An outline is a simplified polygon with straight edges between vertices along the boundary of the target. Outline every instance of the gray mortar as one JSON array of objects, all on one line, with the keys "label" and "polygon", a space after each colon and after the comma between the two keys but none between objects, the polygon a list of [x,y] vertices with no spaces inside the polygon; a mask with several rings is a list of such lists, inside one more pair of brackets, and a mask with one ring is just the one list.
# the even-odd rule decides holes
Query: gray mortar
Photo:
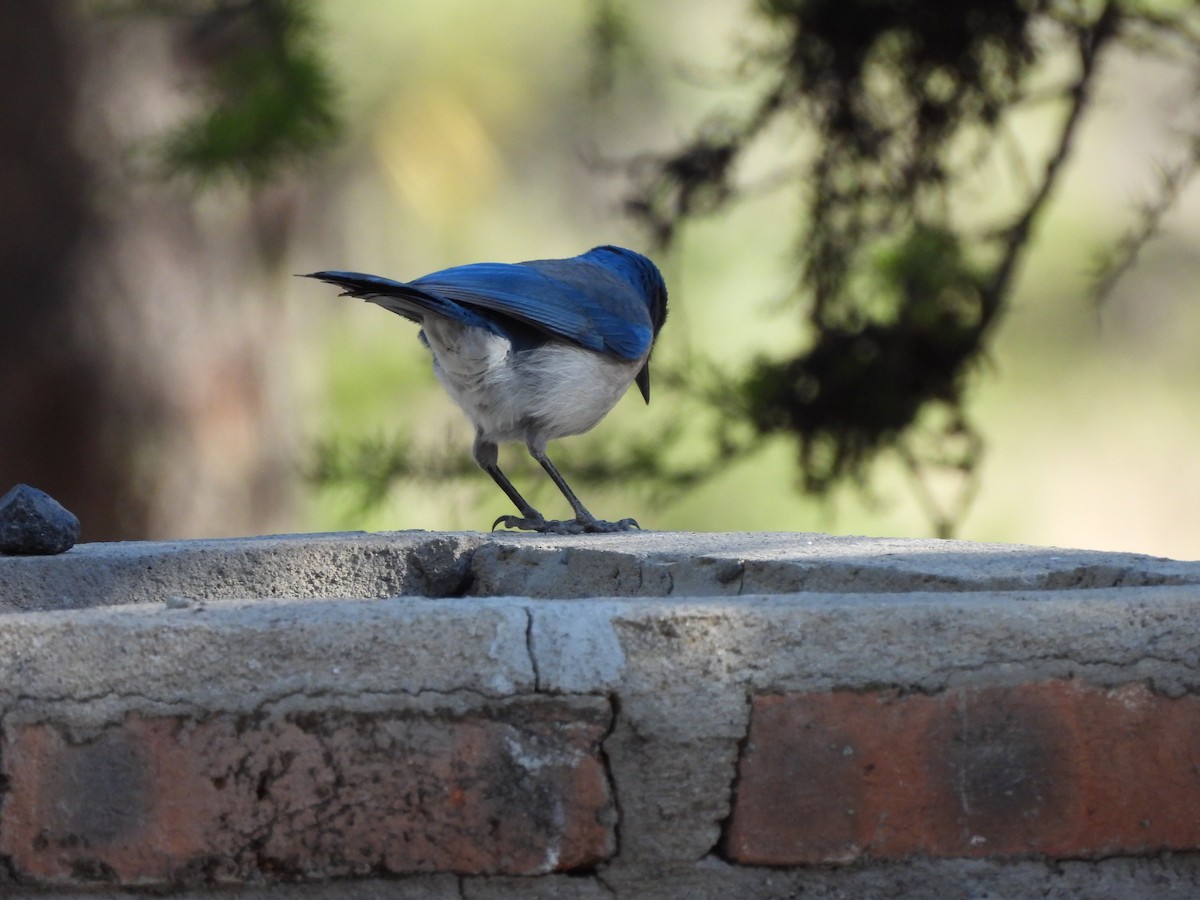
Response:
[{"label": "gray mortar", "polygon": [[[646,900],[796,900],[1032,900],[1192,900],[1200,895],[1200,866],[1193,857],[1166,855],[1160,858],[1054,862],[1024,861],[997,863],[985,860],[928,861],[863,868],[818,868],[799,871],[738,868],[708,858],[688,867],[663,871],[629,872],[589,877],[547,876],[535,878],[482,878],[435,875],[309,885],[250,886],[237,891],[184,891],[170,895],[181,900],[456,900],[612,900],[615,896]],[[52,900],[145,900],[147,893],[102,891],[83,893],[49,893],[5,895]]]}]

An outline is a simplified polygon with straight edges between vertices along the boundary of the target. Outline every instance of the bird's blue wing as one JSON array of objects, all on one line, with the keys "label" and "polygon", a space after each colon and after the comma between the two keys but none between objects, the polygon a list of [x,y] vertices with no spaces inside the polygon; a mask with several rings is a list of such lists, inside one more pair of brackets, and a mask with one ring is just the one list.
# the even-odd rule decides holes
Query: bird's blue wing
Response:
[{"label": "bird's blue wing", "polygon": [[632,285],[596,264],[575,259],[514,264],[479,263],[438,271],[409,283],[412,288],[468,306],[507,316],[590,349],[633,360],[645,355],[653,340],[653,325],[646,304]]}]

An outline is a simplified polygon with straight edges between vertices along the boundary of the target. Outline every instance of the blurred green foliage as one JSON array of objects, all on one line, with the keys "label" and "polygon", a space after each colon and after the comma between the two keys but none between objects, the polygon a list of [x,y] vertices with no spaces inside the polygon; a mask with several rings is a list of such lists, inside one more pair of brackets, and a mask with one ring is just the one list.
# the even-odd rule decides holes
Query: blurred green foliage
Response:
[{"label": "blurred green foliage", "polygon": [[[950,0],[762,0],[756,8],[770,35],[746,60],[762,76],[747,116],[714,118],[680,147],[638,167],[644,178],[627,207],[667,247],[684,223],[727,212],[746,193],[738,174],[744,160],[783,124],[815,138],[815,152],[801,145],[787,164],[804,194],[795,243],[798,277],[793,299],[809,326],[805,345],[786,358],[758,358],[745,370],[718,379],[741,400],[725,406],[748,417],[760,439],[783,432],[796,440],[801,487],[818,496],[847,481],[865,483],[879,457],[892,452],[920,484],[928,470],[946,470],[946,446],[961,448],[950,467],[961,476],[958,499],[928,511],[939,535],[952,534],[974,488],[983,445],[974,431],[965,396],[966,378],[986,352],[994,326],[1009,303],[1016,271],[1033,238],[1033,226],[1063,173],[1093,90],[1099,58],[1113,47],[1177,42],[1200,79],[1197,8],[1153,12],[1143,3],[1049,0],[997,3]],[[1019,202],[983,223],[964,216],[961,199],[984,157],[1007,138],[1012,119],[1030,107],[1049,103],[1062,109],[1056,135],[1042,160],[1013,159],[1029,187]],[[1193,136],[1190,156],[1142,218],[1157,222],[1200,160],[1200,142]],[[1141,225],[1124,240],[1101,282],[1126,268],[1154,228]],[[1044,70],[1052,53],[1070,57],[1072,72],[1059,84],[1045,85]],[[756,451],[760,440],[748,439],[740,452]]]},{"label": "blurred green foliage", "polygon": [[[793,280],[787,304],[803,326],[795,346],[720,364],[686,348],[656,362],[655,383],[674,391],[671,405],[656,407],[656,433],[635,432],[573,454],[569,443],[555,457],[584,486],[637,485],[657,503],[679,497],[783,439],[791,445],[800,488],[823,497],[842,484],[867,485],[883,461],[905,469],[936,532],[953,534],[976,487],[983,448],[969,401],[970,375],[986,360],[1047,203],[1073,155],[1079,125],[1091,107],[1098,60],[1121,49],[1180,60],[1200,75],[1200,11],[1194,4],[1083,0],[1031,0],[1005,3],[889,0],[761,0],[751,8],[746,38],[730,41],[738,72],[723,88],[738,101],[703,120],[674,149],[640,154],[629,169],[635,181],[625,209],[662,248],[678,244],[682,230],[717,216],[728,218],[765,190],[792,193]],[[309,3],[298,0],[189,0],[179,3],[110,0],[108,6],[173,16],[181,23],[180,51],[193,63],[198,111],[160,143],[172,171],[203,181],[232,177],[257,183],[331,145],[338,132],[338,95],[321,57]],[[634,8],[620,0],[592,0],[590,18],[555,20],[560,32],[569,21],[592,52],[575,102],[563,104],[564,87],[528,70],[494,65],[504,52],[528,53],[540,41],[493,48],[483,18],[469,34],[456,19],[447,30],[471,49],[452,77],[488,84],[485,100],[469,108],[449,81],[415,98],[374,98],[377,133],[356,136],[409,191],[433,192],[422,209],[446,209],[447,186],[459,186],[463,210],[483,190],[524,176],[504,156],[521,120],[553,94],[563,130],[577,129],[616,88],[646,46]],[[347,488],[362,508],[379,503],[395,483],[468,479],[490,492],[461,451],[375,437],[356,444],[336,435],[316,445],[309,473],[318,484]],[[1096,257],[1097,297],[1129,269],[1188,183],[1200,158],[1200,137],[1183,133],[1181,160],[1163,168],[1158,191],[1135,210],[1129,230]],[[1010,159],[1013,204],[979,206],[970,192],[985,157]],[[1014,122],[1031,113],[1047,114],[1049,141],[1036,153],[1013,142]],[[414,68],[426,47],[357,53],[355,65]],[[948,473],[957,486],[951,500],[934,500],[924,480]],[[737,296],[746,316],[756,316],[758,296]],[[431,7],[395,10],[395,17],[436,15]],[[517,187],[507,198],[509,205],[530,199]],[[547,161],[529,150],[526,170]],[[428,237],[404,233],[405,246]],[[778,168],[764,177],[763,158]]]},{"label": "blurred green foliage", "polygon": [[[691,136],[667,151],[638,154],[628,169],[635,181],[624,208],[661,247],[673,247],[684,229],[717,217],[729,218],[768,191],[794,195],[793,281],[787,304],[804,326],[794,348],[720,364],[686,348],[655,360],[655,381],[674,395],[655,412],[655,435],[627,431],[573,455],[570,442],[554,451],[563,469],[589,488],[634,485],[659,504],[717,478],[783,440],[791,442],[799,486],[823,497],[842,485],[868,486],[881,464],[900,465],[936,533],[954,534],[976,490],[984,443],[974,423],[968,390],[1011,303],[1015,279],[1074,150],[1080,124],[1089,112],[1100,59],[1121,49],[1157,53],[1166,48],[1200,73],[1196,7],[1065,0],[1003,3],[887,0],[765,0],[753,6],[745,40],[729,42],[740,59],[725,88],[738,102],[699,122]],[[337,436],[319,441],[313,472],[319,484],[351,488],[365,506],[382,501],[392,484],[476,477],[469,466],[445,466],[437,450],[373,440],[348,450]],[[591,18],[579,28],[592,43],[592,67],[580,91],[599,101],[618,83],[639,36],[631,7],[616,0],[593,0]],[[1190,150],[1169,183],[1107,257],[1098,278],[1127,266],[1188,180],[1198,154]],[[1013,186],[1008,204],[976,203],[980,168],[1007,160]],[[1018,122],[1032,113],[1046,118],[1047,146],[1034,152],[1012,139]],[[738,295],[739,317],[760,316],[759,297]],[[368,471],[372,490],[355,489]],[[929,481],[953,485],[934,494]],[[763,158],[777,167],[764,175]]]},{"label": "blurred green foliage", "polygon": [[200,109],[159,139],[161,160],[169,173],[205,184],[229,178],[259,185],[331,147],[339,133],[336,92],[328,68],[317,49],[318,29],[308,0],[186,0],[165,3],[158,0],[133,0],[101,7],[108,12],[169,17],[177,32],[177,53],[197,78],[189,87]]}]

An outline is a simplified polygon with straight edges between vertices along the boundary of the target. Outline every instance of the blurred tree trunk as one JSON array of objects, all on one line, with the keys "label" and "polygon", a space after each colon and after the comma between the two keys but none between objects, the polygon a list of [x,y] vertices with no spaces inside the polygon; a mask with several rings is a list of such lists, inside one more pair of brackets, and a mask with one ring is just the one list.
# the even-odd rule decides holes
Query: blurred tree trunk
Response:
[{"label": "blurred tree trunk", "polygon": [[291,499],[287,463],[290,447],[282,356],[288,340],[279,287],[292,198],[286,186],[254,194],[231,189],[198,197],[154,175],[147,142],[186,111],[188,70],[175,50],[170,20],[95,16],[70,3],[0,0],[0,225],[0,492],[20,480],[46,490],[79,515],[85,541],[246,533],[284,527]]}]

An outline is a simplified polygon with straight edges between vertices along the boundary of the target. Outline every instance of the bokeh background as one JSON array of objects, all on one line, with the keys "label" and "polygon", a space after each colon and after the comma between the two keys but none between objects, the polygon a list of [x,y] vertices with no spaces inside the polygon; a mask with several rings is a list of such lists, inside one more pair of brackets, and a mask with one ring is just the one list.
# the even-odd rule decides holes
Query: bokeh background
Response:
[{"label": "bokeh background", "polygon": [[[291,274],[335,267],[408,278],[463,262],[571,256],[599,243],[650,246],[622,209],[628,158],[673,147],[715,109],[737,112],[746,92],[738,63],[757,34],[748,2],[677,0],[624,5],[629,37],[606,67],[595,51],[593,5],[559,0],[317,2],[318,43],[336,84],[342,135],[331,151],[260,186],[184,184],[155,175],[148,147],[197,102],[188,88],[207,50],[203,41],[182,42],[168,19],[122,14],[121,4],[63,4],[49,17],[14,0],[5,0],[5,79],[0,263],[7,283],[0,322],[0,477],[44,488],[81,514],[85,539],[172,538],[347,529],[483,529],[508,503],[483,474],[433,483],[313,484],[315,448],[328,442],[400,441],[431,456],[468,457],[471,429],[437,387],[411,324]],[[1100,308],[1087,299],[1095,251],[1127,228],[1133,206],[1154,192],[1156,166],[1170,159],[1178,129],[1195,121],[1197,100],[1185,73],[1165,60],[1116,52],[1109,57],[1068,171],[1038,231],[987,363],[972,376],[971,405],[987,445],[978,491],[955,536],[969,539],[1135,551],[1187,559],[1200,558],[1200,185],[1192,185],[1133,270]],[[673,304],[655,359],[676,366],[698,355],[729,365],[797,343],[801,317],[782,301],[794,280],[795,198],[786,188],[749,197],[725,214],[687,225],[662,265]],[[633,484],[580,491],[601,518],[633,516],[650,529],[823,531],[924,537],[932,526],[901,465],[882,460],[867,489],[847,486],[819,502],[798,493],[794,446],[780,440],[682,495],[664,498]],[[561,442],[562,470],[623,434],[656,432],[656,413],[674,399],[658,387],[649,408],[633,392],[593,434]],[[509,446],[500,459],[532,502],[550,516],[568,512],[551,485]],[[1018,121],[1016,139],[1035,149],[1053,122],[1052,111]],[[964,201],[988,208],[1013,186],[994,178]]]}]

